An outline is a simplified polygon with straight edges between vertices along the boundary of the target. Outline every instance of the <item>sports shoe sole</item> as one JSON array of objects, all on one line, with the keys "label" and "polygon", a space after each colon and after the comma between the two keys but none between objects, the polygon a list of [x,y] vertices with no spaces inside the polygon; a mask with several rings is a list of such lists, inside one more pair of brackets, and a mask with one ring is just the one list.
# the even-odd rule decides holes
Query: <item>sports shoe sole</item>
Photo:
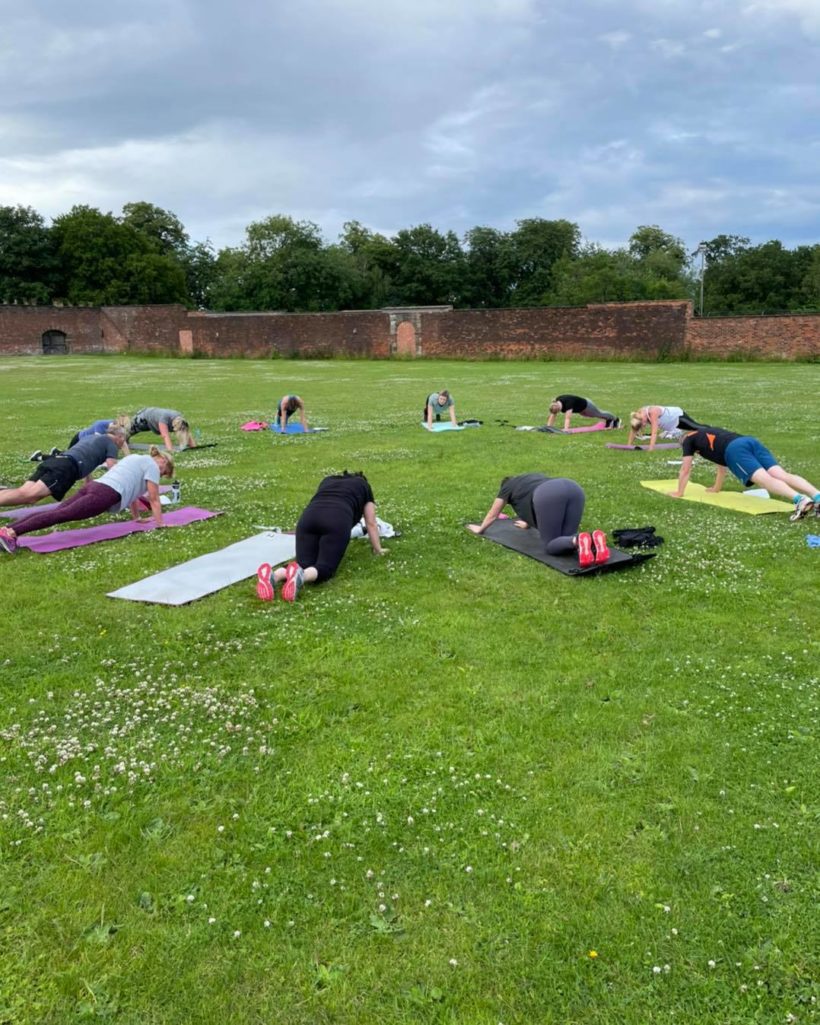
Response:
[{"label": "sports shoe sole", "polygon": [[299,591],[301,585],[297,584],[297,580],[300,568],[296,562],[291,562],[286,568],[286,578],[283,584],[281,593],[283,601],[294,602]]},{"label": "sports shoe sole", "polygon": [[260,600],[265,601],[270,601],[274,600],[275,592],[271,577],[272,575],[272,566],[266,563],[259,566],[257,573],[257,578],[256,593]]},{"label": "sports shoe sole", "polygon": [[595,563],[598,564],[604,563],[609,560],[611,553],[608,547],[605,533],[600,530],[595,530],[592,534],[592,540],[595,550]]},{"label": "sports shoe sole", "polygon": [[586,568],[594,564],[595,558],[592,547],[592,539],[589,533],[580,533],[577,538],[578,561],[581,568]]},{"label": "sports shoe sole", "polygon": [[17,547],[17,541],[0,532],[0,547],[9,554],[14,554]]},{"label": "sports shoe sole", "polygon": [[804,500],[806,501],[802,501],[796,506],[794,511],[789,518],[791,522],[796,522],[810,514],[815,507],[814,502],[809,499]]}]

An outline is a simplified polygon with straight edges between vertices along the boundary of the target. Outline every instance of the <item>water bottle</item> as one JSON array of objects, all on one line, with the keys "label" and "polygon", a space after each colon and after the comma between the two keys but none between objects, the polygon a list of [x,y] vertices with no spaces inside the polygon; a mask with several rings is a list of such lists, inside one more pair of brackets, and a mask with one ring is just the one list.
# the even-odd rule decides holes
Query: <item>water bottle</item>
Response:
[{"label": "water bottle", "polygon": [[171,490],[171,498],[172,502],[176,504],[180,502],[181,493],[181,489],[180,482],[176,479],[172,481]]}]

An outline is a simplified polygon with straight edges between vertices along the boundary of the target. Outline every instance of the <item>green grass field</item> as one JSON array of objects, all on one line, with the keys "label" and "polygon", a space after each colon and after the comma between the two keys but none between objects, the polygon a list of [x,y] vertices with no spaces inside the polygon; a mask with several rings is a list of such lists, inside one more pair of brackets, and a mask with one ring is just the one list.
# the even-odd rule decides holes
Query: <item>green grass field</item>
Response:
[{"label": "green grass field", "polygon": [[[675,453],[608,452],[606,433],[566,437],[512,432],[493,422],[541,423],[554,393],[579,392],[622,415],[643,402],[679,403],[697,418],[762,438],[790,469],[818,480],[817,371],[806,365],[185,361],[82,357],[0,360],[1,478],[15,485],[30,474],[29,451],[66,443],[76,427],[150,403],[180,408],[216,447],[178,458],[184,502],[226,511],[215,520],[52,555],[0,553],[0,587],[3,598],[0,832],[0,1024],[17,1025],[107,1021],[129,1025],[435,1023],[611,1025],[810,1022],[817,1013],[817,574],[820,552],[806,546],[820,521],[744,515],[664,498],[639,487],[641,478],[676,477]],[[105,592],[254,533],[255,524],[291,527],[322,476],[346,468],[366,471],[384,517],[403,532],[382,560],[355,541],[335,579],[290,605],[257,601],[252,580],[178,609],[113,601]],[[462,525],[486,512],[502,476],[534,470],[576,478],[587,490],[586,527],[655,526],[667,542],[644,567],[587,579],[571,579],[468,534]],[[312,422],[333,430],[306,439],[242,433],[241,422],[267,416],[285,390],[304,395]],[[453,390],[459,415],[483,418],[483,429],[431,436],[417,427],[424,396],[439,386]],[[697,462],[692,480],[711,483],[714,468]]]}]

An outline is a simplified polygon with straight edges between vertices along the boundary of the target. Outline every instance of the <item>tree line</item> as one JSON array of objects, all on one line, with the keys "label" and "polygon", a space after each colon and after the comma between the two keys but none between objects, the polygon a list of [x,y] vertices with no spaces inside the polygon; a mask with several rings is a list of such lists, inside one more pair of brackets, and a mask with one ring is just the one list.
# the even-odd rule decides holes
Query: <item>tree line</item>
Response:
[{"label": "tree line", "polygon": [[587,303],[691,298],[699,311],[703,265],[703,313],[709,315],[820,311],[820,244],[788,248],[776,240],[754,246],[743,236],[722,235],[701,244],[698,254],[688,254],[682,241],[654,225],[637,227],[625,247],[610,249],[583,240],[579,226],[569,220],[523,219],[510,232],[479,225],[462,237],[424,224],[402,229],[389,238],[354,221],[346,223],[337,241],[328,244],[316,224],[277,214],[248,225],[243,243],[216,251],[210,242],[193,242],[175,214],[146,202],[126,203],[119,217],[82,204],[55,218],[50,227],[36,210],[21,206],[0,206],[0,302],[24,304],[114,305],[172,303],[211,310],[316,312],[416,305],[452,305],[458,308],[583,305]]}]

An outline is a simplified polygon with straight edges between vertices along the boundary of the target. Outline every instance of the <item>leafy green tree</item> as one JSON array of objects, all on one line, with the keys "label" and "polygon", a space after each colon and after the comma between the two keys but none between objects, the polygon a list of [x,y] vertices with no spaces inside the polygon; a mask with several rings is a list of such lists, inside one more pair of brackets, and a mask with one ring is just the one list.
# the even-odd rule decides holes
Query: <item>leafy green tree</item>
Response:
[{"label": "leafy green tree", "polygon": [[371,309],[397,304],[399,300],[394,286],[400,259],[399,251],[394,242],[380,234],[372,232],[355,220],[344,224],[339,239],[338,247],[350,262],[353,269],[356,297],[354,301],[358,308]]},{"label": "leafy green tree", "polygon": [[641,301],[689,298],[690,286],[684,274],[670,279],[663,267],[663,273],[658,273],[652,254],[646,259],[638,258],[625,248],[609,251],[591,244],[576,259],[562,258],[556,266],[554,286],[548,297],[549,305],[583,305],[591,303]]},{"label": "leafy green tree", "polygon": [[189,244],[189,238],[180,220],[172,213],[145,201],[123,205],[122,223],[134,229],[153,244],[160,253],[182,258],[186,252]]},{"label": "leafy green tree", "polygon": [[704,309],[707,314],[745,314],[770,313],[820,309],[820,246],[802,246],[790,251],[779,241],[773,240],[757,246],[720,246],[721,236],[706,245],[719,255],[707,265],[704,287]]},{"label": "leafy green tree", "polygon": [[578,255],[581,242],[580,230],[577,224],[564,220],[547,220],[539,218],[518,220],[516,230],[509,235],[510,247],[510,286],[508,300],[509,305],[524,306],[542,304],[552,288],[555,264],[563,257],[574,258]]},{"label": "leafy green tree", "polygon": [[70,212],[55,219],[52,230],[59,261],[60,277],[58,287],[59,297],[73,304],[93,305],[184,302],[187,297],[185,274],[175,259],[157,252],[152,244],[132,226],[121,222],[110,213],[106,214],[87,206],[75,206]]},{"label": "leafy green tree", "polygon": [[455,303],[458,298],[458,289],[463,276],[464,255],[457,237],[453,232],[442,233],[428,224],[420,225],[399,231],[392,240],[397,252],[397,265],[395,277],[395,294],[399,305],[442,305]]},{"label": "leafy green tree", "polygon": [[514,289],[514,276],[515,258],[510,234],[485,226],[476,226],[467,232],[464,239],[465,247],[465,260],[463,282],[461,289],[461,305],[473,308],[496,308],[508,305]]},{"label": "leafy green tree", "polygon": [[56,282],[57,262],[53,238],[41,215],[31,208],[20,206],[1,206],[0,211],[0,303],[47,303],[51,300]]}]

